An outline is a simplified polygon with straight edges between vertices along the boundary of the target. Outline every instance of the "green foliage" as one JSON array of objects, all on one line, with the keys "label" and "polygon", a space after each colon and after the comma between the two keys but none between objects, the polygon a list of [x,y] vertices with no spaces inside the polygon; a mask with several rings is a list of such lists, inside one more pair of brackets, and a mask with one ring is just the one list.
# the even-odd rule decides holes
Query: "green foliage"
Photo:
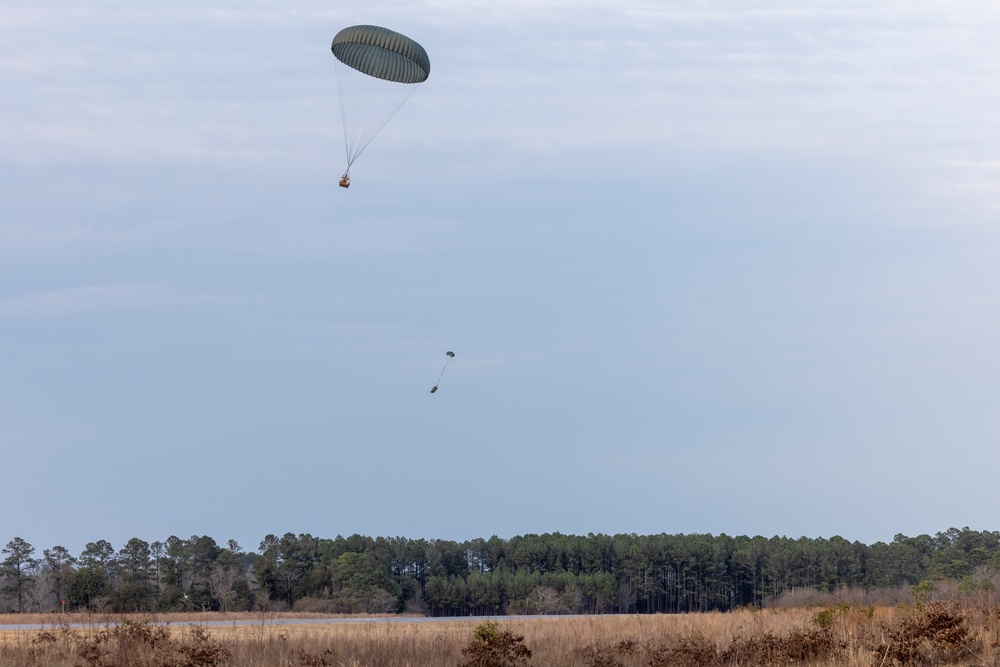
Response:
[{"label": "green foliage", "polygon": [[473,637],[462,650],[465,660],[461,663],[461,667],[514,667],[526,663],[530,660],[532,653],[523,643],[524,639],[523,635],[517,635],[509,630],[501,630],[497,623],[491,621],[487,621],[476,627]]},{"label": "green foliage", "polygon": [[[1,567],[8,605],[32,611],[56,611],[65,597],[68,610],[87,609],[102,611],[301,609],[350,612],[393,613],[401,610],[443,616],[567,613],[675,613],[767,607],[793,590],[798,604],[815,604],[817,591],[832,593],[844,589],[911,589],[917,606],[929,603],[935,581],[954,579],[963,595],[990,591],[990,578],[1000,567],[1000,533],[965,528],[914,537],[898,535],[890,542],[867,545],[839,538],[733,537],[726,535],[564,535],[557,533],[465,541],[350,536],[321,539],[308,534],[267,535],[256,553],[246,553],[231,539],[224,548],[209,536],[171,537],[151,544],[133,537],[118,552],[105,540],[91,541],[76,559],[60,546],[45,551],[43,560],[34,560],[32,547],[19,538],[8,544]],[[820,611],[815,621],[820,628],[834,620],[833,613]]]},{"label": "green foliage", "polygon": [[927,579],[911,587],[911,594],[917,608],[921,608],[925,603],[929,594],[935,590],[935,585],[934,581]]},{"label": "green foliage", "polygon": [[33,558],[34,547],[20,537],[16,537],[7,544],[2,550],[6,557],[0,564],[0,579],[7,580],[2,589],[3,592],[16,598],[18,612],[23,612],[25,590],[33,579],[32,572],[39,562],[37,559]]},{"label": "green foliage", "polygon": [[816,625],[823,629],[829,629],[833,624],[836,619],[846,616],[850,609],[850,605],[845,604],[831,606],[814,614],[813,621]]},{"label": "green foliage", "polygon": [[995,588],[992,580],[988,578],[969,575],[962,578],[959,582],[957,587],[959,591],[966,594],[970,594],[982,592],[992,592]]},{"label": "green foliage", "polygon": [[347,552],[339,556],[332,565],[332,583],[338,589],[341,602],[352,612],[379,613],[394,613],[400,610],[402,605],[401,586],[390,578],[373,554],[367,553],[355,553]]}]

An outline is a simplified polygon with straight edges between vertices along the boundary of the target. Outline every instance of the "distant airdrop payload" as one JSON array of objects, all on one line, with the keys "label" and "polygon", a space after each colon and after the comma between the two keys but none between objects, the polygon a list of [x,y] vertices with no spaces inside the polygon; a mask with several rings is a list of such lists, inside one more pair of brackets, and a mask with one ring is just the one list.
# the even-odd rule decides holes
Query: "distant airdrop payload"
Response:
[{"label": "distant airdrop payload", "polygon": [[438,389],[440,383],[445,371],[450,363],[451,359],[455,357],[455,353],[451,351],[447,351],[446,354],[448,358],[439,376],[437,383],[431,388],[430,393],[435,393]]},{"label": "distant airdrop payload", "polygon": [[331,49],[336,59],[336,70],[347,157],[347,167],[339,183],[342,188],[350,187],[350,167],[368,145],[412,94],[418,85],[428,78],[430,67],[429,56],[420,44],[406,36],[386,28],[369,25],[358,25],[344,28],[333,38]]}]

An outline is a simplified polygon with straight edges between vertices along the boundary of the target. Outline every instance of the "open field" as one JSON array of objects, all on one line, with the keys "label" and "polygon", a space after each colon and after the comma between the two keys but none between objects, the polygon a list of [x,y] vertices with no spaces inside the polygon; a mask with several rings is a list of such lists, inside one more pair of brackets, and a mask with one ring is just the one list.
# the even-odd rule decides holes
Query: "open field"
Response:
[{"label": "open field", "polygon": [[[80,629],[57,625],[45,630],[8,630],[0,633],[0,664],[13,666],[188,667],[233,666],[456,667],[463,664],[490,667],[509,665],[604,667],[706,667],[801,664],[818,666],[883,667],[890,665],[1000,665],[1000,612],[993,606],[952,606],[936,603],[921,607],[836,607],[680,615],[549,617],[520,617],[499,622],[493,632],[480,633],[485,639],[472,644],[479,621],[465,619],[386,623],[382,622],[270,625],[263,621],[277,617],[248,614],[155,617],[106,618]],[[199,626],[202,620],[255,620],[249,625]],[[81,623],[77,615],[58,616],[62,623]],[[520,645],[531,651],[530,659],[520,650]],[[121,625],[106,625],[112,621],[127,621]]]},{"label": "open field", "polygon": [[269,612],[264,613],[256,612],[193,612],[147,613],[132,615],[101,613],[76,612],[63,614],[53,613],[20,613],[0,614],[0,626],[11,625],[36,625],[59,626],[69,624],[108,624],[121,622],[125,618],[141,618],[146,621],[155,623],[182,624],[212,622],[239,622],[282,619],[287,620],[344,619],[358,619],[367,617],[362,615],[301,612]]}]

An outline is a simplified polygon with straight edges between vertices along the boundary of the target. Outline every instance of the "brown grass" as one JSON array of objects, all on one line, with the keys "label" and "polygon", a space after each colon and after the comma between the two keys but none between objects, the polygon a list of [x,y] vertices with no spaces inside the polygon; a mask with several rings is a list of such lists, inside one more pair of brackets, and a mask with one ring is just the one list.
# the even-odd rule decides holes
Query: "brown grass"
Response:
[{"label": "brown grass", "polygon": [[[1000,666],[1000,612],[994,607],[933,604],[922,607],[829,607],[682,615],[577,617],[571,618],[522,617],[500,622],[499,628],[521,637],[532,656],[525,664],[543,667],[736,667],[804,665],[815,667],[888,667],[896,665]],[[260,614],[254,624],[208,627],[190,624],[191,620],[242,620],[252,615],[211,616],[172,621],[166,626],[153,625],[154,617],[130,618],[122,625],[106,625],[106,620],[76,630],[60,624],[45,630],[19,630],[0,633],[0,665],[36,667],[328,667],[456,667],[466,661],[478,622],[467,619],[386,623],[382,621],[313,625],[268,625]]]}]

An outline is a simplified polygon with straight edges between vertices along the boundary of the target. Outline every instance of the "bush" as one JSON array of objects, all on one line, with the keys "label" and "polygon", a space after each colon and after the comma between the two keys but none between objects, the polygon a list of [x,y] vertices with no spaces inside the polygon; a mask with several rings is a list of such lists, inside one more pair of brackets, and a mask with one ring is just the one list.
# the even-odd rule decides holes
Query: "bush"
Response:
[{"label": "bush", "polygon": [[460,667],[514,667],[528,661],[532,654],[531,650],[523,645],[524,635],[517,635],[508,630],[500,630],[496,622],[486,621],[475,628],[473,637],[462,650],[465,660]]},{"label": "bush", "polygon": [[846,604],[842,604],[829,607],[814,614],[812,621],[822,629],[829,629],[837,618],[846,616],[850,609],[850,605]]},{"label": "bush", "polygon": [[624,667],[623,657],[635,654],[637,650],[637,643],[631,639],[625,639],[611,644],[596,644],[575,649],[574,653],[583,660],[588,667]]},{"label": "bush", "polygon": [[886,628],[887,642],[875,648],[875,656],[881,655],[884,663],[886,658],[902,665],[950,663],[957,660],[973,650],[969,646],[969,634],[961,614],[955,609],[940,603],[931,603],[916,609],[915,613],[905,618],[899,626]]}]

